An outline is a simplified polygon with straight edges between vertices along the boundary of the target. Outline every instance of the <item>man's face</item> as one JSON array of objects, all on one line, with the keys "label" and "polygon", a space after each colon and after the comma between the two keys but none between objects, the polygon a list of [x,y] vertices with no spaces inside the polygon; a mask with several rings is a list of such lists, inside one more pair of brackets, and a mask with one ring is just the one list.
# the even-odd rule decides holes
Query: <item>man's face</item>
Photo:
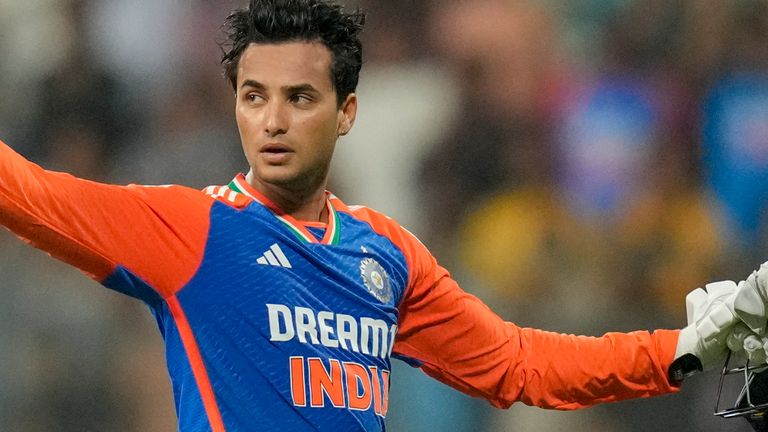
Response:
[{"label": "man's face", "polygon": [[296,193],[310,193],[323,186],[326,179],[332,154],[338,137],[347,133],[353,124],[356,112],[356,98],[353,93],[339,106],[331,78],[331,53],[323,44],[309,42],[290,42],[277,44],[251,44],[241,55],[237,71],[236,118],[245,154],[251,168],[250,181],[267,187],[276,186]]}]

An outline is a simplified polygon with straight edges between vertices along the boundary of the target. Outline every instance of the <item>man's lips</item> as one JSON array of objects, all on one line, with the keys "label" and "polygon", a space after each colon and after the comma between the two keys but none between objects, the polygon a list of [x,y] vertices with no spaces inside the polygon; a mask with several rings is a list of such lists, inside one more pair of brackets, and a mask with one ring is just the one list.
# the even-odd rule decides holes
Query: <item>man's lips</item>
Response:
[{"label": "man's lips", "polygon": [[265,145],[260,148],[260,153],[277,154],[288,153],[293,151],[289,147],[283,144],[279,143],[271,143]]},{"label": "man's lips", "polygon": [[280,143],[271,143],[265,145],[260,148],[260,153],[262,157],[268,164],[275,165],[280,165],[286,163],[294,153],[288,146]]}]

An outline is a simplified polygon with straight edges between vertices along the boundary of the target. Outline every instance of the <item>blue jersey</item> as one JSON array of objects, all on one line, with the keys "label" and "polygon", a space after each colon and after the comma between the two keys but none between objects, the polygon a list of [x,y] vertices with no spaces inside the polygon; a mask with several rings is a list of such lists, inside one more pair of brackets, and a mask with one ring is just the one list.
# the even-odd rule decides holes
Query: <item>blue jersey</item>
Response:
[{"label": "blue jersey", "polygon": [[[236,431],[258,426],[260,430],[383,430],[387,401],[390,357],[397,332],[398,306],[406,288],[408,271],[404,255],[388,238],[375,232],[368,224],[336,209],[333,199],[328,200],[330,224],[321,235],[277,217],[260,199],[242,208],[215,201],[211,206],[208,238],[203,257],[193,277],[175,296],[194,335],[194,347],[186,346],[173,311],[149,286],[142,287],[139,296],[151,305],[166,340],[168,362],[179,409],[204,413],[204,403],[187,354],[191,349],[204,350],[205,367],[223,424]],[[128,293],[143,283],[132,274],[122,271],[108,281],[108,286]],[[201,416],[180,416],[182,430],[204,430],[208,420]],[[210,193],[243,193],[233,183],[232,188],[214,188]]]}]

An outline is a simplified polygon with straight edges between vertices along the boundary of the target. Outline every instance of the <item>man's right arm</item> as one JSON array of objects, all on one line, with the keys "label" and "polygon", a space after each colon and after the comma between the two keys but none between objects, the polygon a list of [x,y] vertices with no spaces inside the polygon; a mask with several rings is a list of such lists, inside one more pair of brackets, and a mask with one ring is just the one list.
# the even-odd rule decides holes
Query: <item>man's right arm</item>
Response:
[{"label": "man's right arm", "polygon": [[33,245],[78,268],[99,282],[103,282],[118,269],[126,270],[152,287],[164,298],[174,293],[191,277],[201,259],[208,229],[208,214],[213,201],[198,191],[178,186],[161,187],[115,186],[80,179],[65,173],[47,171],[25,159],[0,140],[0,223]]}]

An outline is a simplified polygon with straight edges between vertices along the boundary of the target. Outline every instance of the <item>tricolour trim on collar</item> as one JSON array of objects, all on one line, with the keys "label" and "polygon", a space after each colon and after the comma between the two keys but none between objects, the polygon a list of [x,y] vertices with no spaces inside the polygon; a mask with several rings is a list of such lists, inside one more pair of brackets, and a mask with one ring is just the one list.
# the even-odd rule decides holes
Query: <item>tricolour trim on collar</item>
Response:
[{"label": "tricolour trim on collar", "polygon": [[229,189],[245,195],[269,209],[277,219],[281,221],[301,241],[307,243],[317,243],[334,245],[338,244],[340,235],[339,225],[340,226],[338,213],[331,202],[330,193],[326,192],[326,204],[328,211],[328,223],[323,237],[320,241],[299,221],[284,212],[275,204],[265,196],[259,192],[248,183],[243,174],[238,174],[228,185]]}]

